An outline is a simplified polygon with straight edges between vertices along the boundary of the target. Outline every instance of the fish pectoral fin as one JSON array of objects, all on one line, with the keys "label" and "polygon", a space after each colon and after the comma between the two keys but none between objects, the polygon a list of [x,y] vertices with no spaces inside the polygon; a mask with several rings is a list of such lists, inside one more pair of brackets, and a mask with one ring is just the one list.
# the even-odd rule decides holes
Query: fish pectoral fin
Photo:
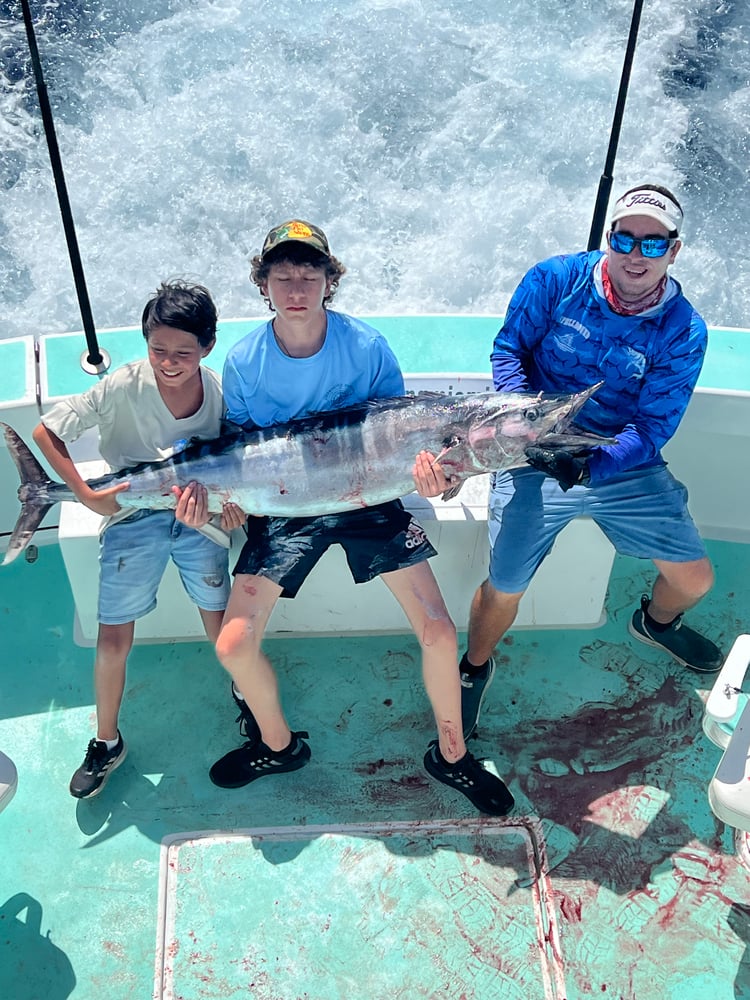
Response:
[{"label": "fish pectoral fin", "polygon": [[464,484],[463,480],[457,483],[447,490],[441,495],[441,498],[444,502],[451,499],[458,495]]}]

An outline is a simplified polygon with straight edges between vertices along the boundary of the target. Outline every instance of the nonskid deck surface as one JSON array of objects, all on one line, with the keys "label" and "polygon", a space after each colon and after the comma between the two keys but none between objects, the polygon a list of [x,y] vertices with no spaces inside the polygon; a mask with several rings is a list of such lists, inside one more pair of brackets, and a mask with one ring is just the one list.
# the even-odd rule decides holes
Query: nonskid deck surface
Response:
[{"label": "nonskid deck surface", "polygon": [[[76,804],[66,787],[92,732],[91,652],[72,643],[73,610],[58,548],[49,545],[33,566],[19,560],[0,575],[4,662],[1,678],[0,746],[18,765],[19,791],[0,817],[0,996],[20,1000],[130,1000],[155,994],[166,998],[241,997],[280,1000],[435,996],[484,1000],[544,997],[706,1000],[750,999],[750,877],[734,856],[732,836],[709,811],[705,790],[720,753],[701,733],[701,689],[710,685],[629,637],[626,624],[650,578],[645,564],[617,557],[607,602],[608,624],[589,631],[517,631],[500,646],[498,672],[472,749],[507,779],[519,805],[506,824],[480,820],[463,797],[433,782],[421,766],[431,731],[429,708],[420,683],[418,647],[411,637],[272,640],[267,648],[278,669],[290,724],[308,730],[314,758],[306,768],[233,791],[217,790],[206,776],[213,759],[239,742],[227,681],[206,643],[140,646],[133,651],[121,724],[131,752],[99,797]],[[710,542],[718,585],[689,619],[728,647],[746,627],[748,547]],[[549,856],[549,880],[529,863],[530,843]]]},{"label": "nonskid deck surface", "polygon": [[[219,967],[224,995],[315,997],[519,996],[531,1000],[565,996],[557,923],[548,878],[538,874],[544,851],[538,822],[516,816],[508,820],[407,821],[207,833],[176,838],[163,848],[155,997],[199,996],[201,987]],[[518,874],[529,888],[518,889]]]}]

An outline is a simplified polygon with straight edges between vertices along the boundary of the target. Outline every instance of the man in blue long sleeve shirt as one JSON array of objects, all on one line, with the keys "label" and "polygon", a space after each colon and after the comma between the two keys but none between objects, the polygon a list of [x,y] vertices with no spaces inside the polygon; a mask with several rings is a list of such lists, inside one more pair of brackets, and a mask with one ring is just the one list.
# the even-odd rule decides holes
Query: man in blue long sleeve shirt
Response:
[{"label": "man in blue long sleeve shirt", "polygon": [[[687,507],[687,491],[668,471],[659,451],[675,432],[697,382],[707,345],[706,325],[667,272],[681,248],[679,237],[683,216],[678,200],[665,188],[646,184],[625,193],[614,205],[606,251],[563,255],[539,263],[527,273],[514,294],[490,355],[496,390],[573,393],[602,380],[603,384],[576,419],[586,429],[617,439],[615,444],[599,446],[585,457],[557,449],[529,448],[529,466],[494,474],[489,509],[491,553],[489,578],[479,587],[472,604],[468,649],[461,663],[465,737],[475,730],[481,706],[494,672],[493,650],[515,619],[521,597],[558,534],[571,519],[584,513],[592,517],[622,554],[652,559],[658,572],[650,600],[644,596],[628,627],[634,638],[660,648],[686,667],[705,675],[721,669],[722,655],[714,643],[682,623],[682,614],[700,600],[713,585],[713,571]],[[435,488],[424,482],[419,491],[434,496]]]}]

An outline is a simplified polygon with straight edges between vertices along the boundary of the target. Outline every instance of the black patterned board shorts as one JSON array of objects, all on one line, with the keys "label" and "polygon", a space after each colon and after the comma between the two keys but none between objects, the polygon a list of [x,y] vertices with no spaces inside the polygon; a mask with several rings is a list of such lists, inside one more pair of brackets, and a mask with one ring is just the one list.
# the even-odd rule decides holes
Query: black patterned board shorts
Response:
[{"label": "black patterned board shorts", "polygon": [[355,583],[364,583],[382,574],[415,565],[437,554],[421,525],[405,509],[399,499],[383,504],[340,513],[300,518],[264,517],[249,517],[246,526],[247,538],[233,572],[265,577],[283,588],[282,597],[294,597],[304,581],[326,550],[333,544],[341,544]]}]

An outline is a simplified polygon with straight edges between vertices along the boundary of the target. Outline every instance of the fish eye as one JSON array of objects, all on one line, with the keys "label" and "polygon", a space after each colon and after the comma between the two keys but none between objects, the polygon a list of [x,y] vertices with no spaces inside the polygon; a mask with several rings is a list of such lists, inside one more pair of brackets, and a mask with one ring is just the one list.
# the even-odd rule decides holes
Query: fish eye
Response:
[{"label": "fish eye", "polygon": [[539,417],[539,412],[538,408],[534,407],[530,407],[524,411],[524,416],[528,421],[532,422],[536,421]]}]

